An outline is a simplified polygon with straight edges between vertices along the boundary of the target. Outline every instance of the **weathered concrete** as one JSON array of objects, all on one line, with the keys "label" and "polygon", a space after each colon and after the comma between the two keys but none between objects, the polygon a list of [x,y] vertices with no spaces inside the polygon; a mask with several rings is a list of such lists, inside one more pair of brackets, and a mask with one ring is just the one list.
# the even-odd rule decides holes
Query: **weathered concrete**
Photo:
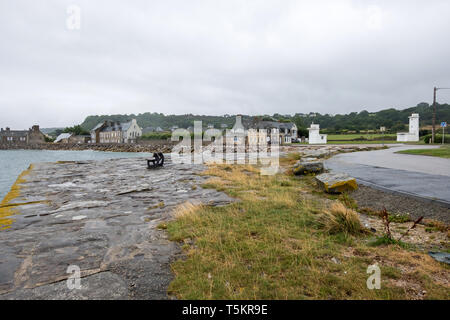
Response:
[{"label": "weathered concrete", "polygon": [[[37,164],[21,185],[21,197],[14,200],[15,203],[34,202],[33,204],[19,206],[20,214],[13,216],[15,220],[9,229],[0,230],[0,299],[167,299],[166,289],[172,277],[169,264],[180,253],[177,244],[168,240],[166,232],[156,228],[160,223],[169,219],[175,206],[188,200],[217,205],[226,204],[234,200],[214,190],[194,187],[207,178],[194,174],[203,170],[202,166],[175,165],[168,159],[164,168],[149,171],[143,158],[110,160],[99,162],[91,161]],[[66,272],[69,265],[78,265],[81,270],[81,290],[68,290],[65,280],[71,275]]]}]

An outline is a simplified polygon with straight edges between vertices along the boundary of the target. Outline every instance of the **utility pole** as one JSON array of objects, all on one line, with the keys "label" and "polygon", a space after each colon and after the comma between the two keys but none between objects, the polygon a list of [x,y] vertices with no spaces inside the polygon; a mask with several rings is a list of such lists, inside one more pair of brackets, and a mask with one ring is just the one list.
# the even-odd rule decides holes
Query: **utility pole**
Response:
[{"label": "utility pole", "polygon": [[438,90],[445,90],[450,89],[450,88],[440,88],[434,87],[433,102],[433,109],[432,126],[432,143],[436,142],[435,141],[435,133],[436,115],[436,95]]},{"label": "utility pole", "polygon": [[434,87],[433,102],[433,108],[432,125],[432,144],[434,144],[435,140],[435,131],[436,113],[436,95],[437,89],[438,88]]}]

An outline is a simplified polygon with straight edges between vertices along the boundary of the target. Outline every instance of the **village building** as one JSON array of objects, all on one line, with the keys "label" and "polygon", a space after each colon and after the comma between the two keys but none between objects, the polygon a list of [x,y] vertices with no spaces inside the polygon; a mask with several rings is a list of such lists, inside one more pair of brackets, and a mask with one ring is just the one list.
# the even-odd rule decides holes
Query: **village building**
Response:
[{"label": "village building", "polygon": [[413,113],[409,118],[409,132],[401,132],[397,133],[397,141],[400,142],[415,142],[419,141],[419,114],[415,113]]},{"label": "village building", "polygon": [[318,124],[314,124],[312,123],[310,127],[309,129],[308,127],[309,132],[309,136],[308,140],[309,144],[327,144],[327,135],[323,134],[320,134],[320,125]]},{"label": "village building", "polygon": [[72,135],[72,133],[62,133],[55,139],[54,143],[69,143],[69,139]]},{"label": "village building", "polygon": [[105,121],[103,122],[98,124],[90,131],[91,137],[91,143],[100,143],[100,132],[111,122]]},{"label": "village building", "polygon": [[12,130],[8,127],[4,129],[2,127],[0,130],[0,143],[5,144],[30,144],[45,143],[45,136],[40,130],[38,125],[34,125],[28,130]]},{"label": "village building", "polygon": [[290,122],[282,122],[262,120],[255,118],[245,121],[243,121],[241,116],[236,116],[236,122],[234,126],[231,130],[231,133],[236,134],[236,136],[243,134],[248,134],[247,141],[251,143],[255,143],[255,141],[260,141],[261,137],[261,133],[266,136],[266,142],[270,144],[274,130],[278,130],[278,142],[280,145],[292,143],[297,141],[298,137],[298,128],[294,123]]},{"label": "village building", "polygon": [[100,138],[98,143],[122,143],[123,141],[123,134],[120,122],[111,122],[99,132],[99,136]]},{"label": "village building", "polygon": [[91,130],[91,143],[136,143],[138,138],[142,136],[142,130],[137,123],[135,118],[130,121],[125,123],[106,121],[99,124]]},{"label": "village building", "polygon": [[156,128],[154,127],[153,127],[149,126],[151,127],[146,127],[142,129],[142,134],[144,135],[150,133],[156,132]]},{"label": "village building", "polygon": [[254,119],[243,126],[247,127],[245,128],[259,130],[259,132],[266,131],[267,135],[267,142],[272,143],[271,138],[272,140],[271,134],[274,130],[278,130],[278,139],[279,139],[278,143],[281,145],[285,144],[289,144],[297,141],[298,137],[298,128],[294,123],[290,122],[285,122],[271,121]]}]

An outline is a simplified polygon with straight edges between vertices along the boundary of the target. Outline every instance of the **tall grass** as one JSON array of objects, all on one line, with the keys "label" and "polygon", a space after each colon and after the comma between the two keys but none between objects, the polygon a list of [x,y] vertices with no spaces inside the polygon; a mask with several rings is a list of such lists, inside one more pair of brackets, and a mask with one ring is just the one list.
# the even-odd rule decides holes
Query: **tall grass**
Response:
[{"label": "tall grass", "polygon": [[363,230],[358,214],[353,210],[347,207],[341,202],[335,200],[329,209],[325,210],[323,214],[320,219],[320,223],[322,227],[327,233],[332,234],[343,233],[355,235],[361,234]]}]

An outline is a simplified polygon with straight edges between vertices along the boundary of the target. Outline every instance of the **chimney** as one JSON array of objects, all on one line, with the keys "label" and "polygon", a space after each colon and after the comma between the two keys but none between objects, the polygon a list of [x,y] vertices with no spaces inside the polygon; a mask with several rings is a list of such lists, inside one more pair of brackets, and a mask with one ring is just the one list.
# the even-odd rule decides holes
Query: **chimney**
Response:
[{"label": "chimney", "polygon": [[6,127],[6,131],[9,132],[10,130],[10,128],[8,127]]}]

